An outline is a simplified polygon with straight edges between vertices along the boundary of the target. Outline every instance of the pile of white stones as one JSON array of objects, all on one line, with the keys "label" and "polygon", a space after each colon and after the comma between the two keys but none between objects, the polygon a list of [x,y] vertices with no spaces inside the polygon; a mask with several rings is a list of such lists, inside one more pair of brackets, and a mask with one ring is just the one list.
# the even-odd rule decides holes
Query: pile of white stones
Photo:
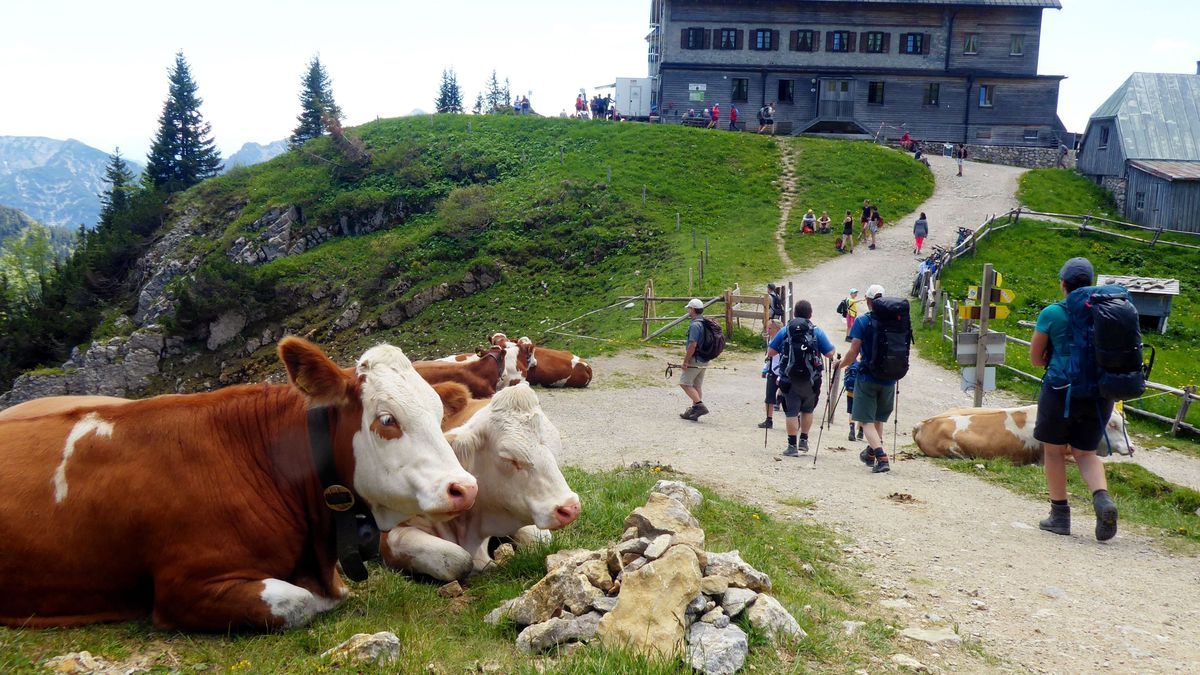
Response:
[{"label": "pile of white stones", "polygon": [[772,580],[741,559],[739,552],[714,553],[705,551],[705,534],[690,511],[704,499],[696,489],[677,481],[658,481],[645,505],[634,510],[625,521],[627,529],[615,545],[597,550],[563,550],[546,557],[547,575],[522,595],[506,602],[484,618],[493,625],[506,618],[523,627],[516,640],[519,649],[538,654],[559,646],[598,639],[602,644],[630,649],[638,653],[670,658],[682,655],[695,670],[712,675],[736,673],[743,665],[748,651],[747,635],[731,620],[745,613],[750,624],[772,639],[798,639],[807,637],[793,616],[770,593]]}]

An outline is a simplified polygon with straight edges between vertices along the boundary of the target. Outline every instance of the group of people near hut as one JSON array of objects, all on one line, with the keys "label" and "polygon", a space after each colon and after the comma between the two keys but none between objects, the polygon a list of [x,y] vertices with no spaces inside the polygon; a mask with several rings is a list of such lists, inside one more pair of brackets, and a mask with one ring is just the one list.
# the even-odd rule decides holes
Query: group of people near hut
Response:
[{"label": "group of people near hut", "polygon": [[[883,226],[884,222],[877,207],[869,199],[864,201],[860,221],[861,225],[859,242],[869,241],[868,250],[876,250],[876,235]],[[831,219],[827,210],[818,217],[812,209],[808,209],[801,220],[800,235],[831,233]],[[841,232],[834,244],[840,253],[853,253],[855,245],[855,226],[853,210],[846,210]],[[914,241],[913,254],[922,254],[924,243],[929,234],[929,226],[926,214],[922,212],[914,224],[913,231]]]}]

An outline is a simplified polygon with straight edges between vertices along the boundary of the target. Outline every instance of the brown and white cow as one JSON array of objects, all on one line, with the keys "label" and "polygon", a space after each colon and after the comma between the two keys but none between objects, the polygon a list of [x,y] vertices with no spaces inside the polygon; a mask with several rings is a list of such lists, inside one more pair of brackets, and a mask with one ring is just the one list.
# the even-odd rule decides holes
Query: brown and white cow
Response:
[{"label": "brown and white cow", "polygon": [[[549,387],[565,387],[582,388],[587,387],[592,378],[592,370],[590,365],[579,357],[569,352],[541,347],[536,347],[529,337],[519,337],[515,344],[528,351],[528,360],[529,366],[528,379],[531,383]],[[490,340],[494,345],[513,344],[504,333],[495,333]]]},{"label": "brown and white cow", "polygon": [[33,405],[11,412],[0,423],[0,577],[10,582],[0,598],[0,624],[35,627],[58,626],[137,618],[150,612],[159,628],[213,631],[294,627],[339,604],[348,590],[337,573],[332,512],[326,507],[308,432],[309,406],[326,407],[334,474],[369,509],[382,530],[422,514],[444,520],[472,507],[477,483],[462,467],[441,431],[442,401],[397,347],[379,346],[368,350],[353,368],[340,368],[314,345],[289,336],[278,347],[291,384],[234,386],[210,393],[102,403],[58,400],[38,416]]},{"label": "brown and white cow", "polygon": [[[953,409],[922,421],[913,430],[913,440],[926,456],[963,459],[982,459],[1007,458],[1017,464],[1039,463],[1042,458],[1042,445],[1033,437],[1037,413],[1036,404],[1022,407],[1001,409],[967,408]],[[1124,415],[1115,409],[1105,429],[1106,440],[1101,438],[1101,449],[1106,450],[1110,445],[1113,452],[1126,455],[1131,454],[1131,447],[1126,437]]]},{"label": "brown and white cow", "polygon": [[557,429],[543,412],[535,393],[525,384],[504,389],[491,400],[471,399],[465,387],[451,383],[435,385],[447,410],[443,425],[461,463],[477,478],[479,490],[474,507],[462,514],[439,523],[420,516],[382,536],[380,550],[385,563],[394,568],[423,574],[445,581],[463,578],[473,572],[481,571],[491,562],[487,543],[491,537],[515,537],[521,529],[557,530],[574,522],[581,510],[579,496],[569,488],[556,462],[562,443]]},{"label": "brown and white cow", "polygon": [[507,351],[505,347],[492,346],[485,350],[481,350],[476,360],[465,359],[460,362],[450,362],[445,360],[427,361],[417,361],[412,364],[423,379],[432,385],[447,382],[454,382],[465,385],[474,397],[481,398],[489,398],[504,387],[505,381]]},{"label": "brown and white cow", "polygon": [[[497,385],[497,391],[507,386],[514,386],[526,381],[532,349],[523,347],[513,342],[508,342],[501,344],[492,345],[503,350],[503,372]],[[472,353],[465,353],[445,357],[435,360],[439,363],[464,364],[473,363],[483,358],[487,350],[479,349]]]}]

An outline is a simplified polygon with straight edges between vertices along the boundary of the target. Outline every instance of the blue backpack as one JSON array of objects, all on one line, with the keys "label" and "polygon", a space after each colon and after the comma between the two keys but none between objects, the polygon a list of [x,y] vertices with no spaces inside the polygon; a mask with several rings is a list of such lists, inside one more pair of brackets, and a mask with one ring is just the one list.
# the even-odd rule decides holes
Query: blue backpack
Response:
[{"label": "blue backpack", "polygon": [[1149,364],[1144,363],[1138,314],[1125,287],[1117,285],[1081,287],[1069,293],[1063,305],[1067,313],[1071,335],[1071,353],[1067,371],[1069,397],[1126,400],[1142,396],[1154,359],[1153,346]]}]

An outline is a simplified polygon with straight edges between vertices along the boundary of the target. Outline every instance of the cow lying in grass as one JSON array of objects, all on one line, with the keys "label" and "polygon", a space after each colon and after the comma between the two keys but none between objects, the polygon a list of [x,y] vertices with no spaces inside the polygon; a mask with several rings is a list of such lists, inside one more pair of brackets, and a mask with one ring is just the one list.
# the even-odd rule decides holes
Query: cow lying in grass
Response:
[{"label": "cow lying in grass", "polygon": [[[1016,464],[1039,463],[1042,459],[1042,445],[1033,436],[1037,414],[1037,405],[1000,409],[970,408],[953,409],[922,421],[913,428],[913,440],[924,454],[931,457],[963,459],[982,459],[1005,458]],[[1112,452],[1125,455],[1131,454],[1133,449],[1125,432],[1125,421],[1122,413],[1114,410],[1105,430],[1106,441],[1102,438],[1099,450],[1102,454],[1111,447]]]},{"label": "cow lying in grass", "polygon": [[592,367],[581,358],[569,352],[535,346],[529,337],[521,337],[514,342],[502,333],[496,333],[491,338],[492,345],[517,345],[523,350],[527,350],[529,367],[528,380],[533,384],[550,387],[563,387],[582,388],[587,387],[592,378]]},{"label": "cow lying in grass", "polygon": [[558,431],[543,412],[536,395],[527,384],[506,388],[490,400],[472,399],[460,384],[436,384],[446,410],[444,425],[447,437],[462,464],[477,480],[479,490],[473,509],[440,523],[420,516],[382,535],[380,551],[386,565],[446,581],[462,578],[484,569],[491,561],[487,545],[490,537],[513,537],[530,526],[543,530],[557,530],[570,524],[578,517],[581,507],[579,497],[571,491],[556,463],[561,444]]},{"label": "cow lying in grass", "polygon": [[509,341],[501,344],[493,343],[488,349],[481,348],[472,353],[464,353],[440,358],[435,362],[467,365],[488,357],[491,349],[499,348],[502,352],[502,372],[495,390],[502,389],[507,386],[514,386],[526,381],[529,369],[534,365],[532,357],[532,344],[526,345],[520,345],[514,342]]}]

